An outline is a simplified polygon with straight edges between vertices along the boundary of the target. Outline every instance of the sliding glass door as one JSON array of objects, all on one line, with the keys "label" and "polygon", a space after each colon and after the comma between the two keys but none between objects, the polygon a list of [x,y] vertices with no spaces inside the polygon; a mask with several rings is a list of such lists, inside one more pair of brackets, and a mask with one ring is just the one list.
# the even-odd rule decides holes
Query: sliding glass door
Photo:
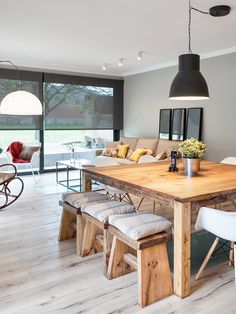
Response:
[{"label": "sliding glass door", "polygon": [[71,149],[75,150],[77,158],[93,159],[97,149],[102,149],[106,141],[110,141],[119,134],[119,130],[123,128],[123,81],[106,79],[44,73],[22,71],[19,78],[19,71],[0,69],[0,101],[8,94],[13,91],[21,89],[28,91],[36,95],[40,99],[43,104],[43,116],[16,116],[0,115],[0,136],[1,140],[0,147],[6,149],[11,142],[20,141],[26,144],[33,144],[41,141],[41,150],[40,169],[42,173],[44,170],[55,169],[56,161],[60,160],[69,159],[71,154]]}]

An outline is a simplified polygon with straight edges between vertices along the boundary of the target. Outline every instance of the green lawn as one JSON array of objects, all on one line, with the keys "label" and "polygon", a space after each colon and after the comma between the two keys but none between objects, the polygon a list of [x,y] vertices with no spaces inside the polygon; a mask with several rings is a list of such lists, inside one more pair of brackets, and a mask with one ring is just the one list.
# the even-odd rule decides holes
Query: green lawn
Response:
[{"label": "green lawn", "polygon": [[[30,130],[19,131],[13,130],[3,130],[5,131],[0,131],[0,147],[5,148],[12,142],[15,141],[19,141],[25,143],[30,143],[39,142],[39,133],[38,131]],[[45,143],[54,143],[54,144],[58,143],[58,144],[71,141],[83,141],[84,139],[84,135],[85,131],[83,130],[64,130],[62,131],[45,131],[44,135],[44,139]]]}]

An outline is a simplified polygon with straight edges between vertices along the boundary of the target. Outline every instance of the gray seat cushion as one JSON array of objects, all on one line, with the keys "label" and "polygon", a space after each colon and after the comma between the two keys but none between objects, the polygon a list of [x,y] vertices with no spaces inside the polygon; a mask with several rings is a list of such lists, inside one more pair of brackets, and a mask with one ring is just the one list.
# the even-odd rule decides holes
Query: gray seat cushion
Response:
[{"label": "gray seat cushion", "polygon": [[134,240],[138,240],[142,238],[156,234],[164,231],[171,232],[171,222],[163,217],[155,215],[151,213],[147,212],[141,212],[143,213],[138,213],[123,215],[114,215],[109,217],[109,224],[112,225],[118,229],[123,233]]},{"label": "gray seat cushion", "polygon": [[66,202],[76,208],[80,208],[82,204],[86,204],[92,202],[97,202],[106,200],[109,198],[104,194],[103,194],[96,192],[90,191],[92,192],[77,192],[79,193],[73,192],[67,192],[62,194],[62,199],[65,203]]},{"label": "gray seat cushion", "polygon": [[116,201],[112,200],[109,200],[98,203],[94,203],[86,204],[81,206],[81,211],[86,213],[92,216],[98,220],[104,223],[108,222],[109,217],[112,215],[120,215],[130,213],[134,213],[135,211],[134,206],[125,202]]}]

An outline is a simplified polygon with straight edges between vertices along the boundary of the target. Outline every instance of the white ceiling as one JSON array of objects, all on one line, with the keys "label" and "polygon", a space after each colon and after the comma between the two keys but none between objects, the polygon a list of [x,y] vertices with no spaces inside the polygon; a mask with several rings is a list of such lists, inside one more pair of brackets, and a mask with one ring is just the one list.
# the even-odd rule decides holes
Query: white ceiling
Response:
[{"label": "white ceiling", "polygon": [[[19,66],[82,73],[88,73],[118,76],[124,76],[176,64],[178,55],[187,52],[187,46],[188,0],[40,0],[36,1],[28,0],[4,0],[1,4],[0,35],[0,60],[7,59]],[[212,6],[220,4],[230,5],[233,9],[227,17],[216,18],[195,12],[192,15],[192,51],[198,53],[203,57],[222,54],[236,50],[236,0],[192,0],[192,6],[207,11]],[[138,51],[144,52],[142,62],[135,59]],[[117,64],[119,58],[124,58],[124,64],[121,68]],[[104,73],[101,68],[106,61],[108,68]]]}]

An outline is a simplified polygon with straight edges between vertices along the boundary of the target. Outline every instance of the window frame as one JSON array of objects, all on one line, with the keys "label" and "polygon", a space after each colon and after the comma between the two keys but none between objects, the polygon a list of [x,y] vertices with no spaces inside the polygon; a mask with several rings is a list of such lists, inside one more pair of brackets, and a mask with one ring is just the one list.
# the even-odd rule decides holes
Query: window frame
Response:
[{"label": "window frame", "polygon": [[[120,135],[120,130],[123,129],[123,125],[124,119],[123,120],[124,108],[124,81],[121,79],[110,79],[98,77],[83,76],[79,75],[61,74],[57,74],[48,72],[32,71],[28,71],[24,70],[19,72],[20,71],[0,67],[0,79],[16,79],[30,81],[34,81],[39,82],[39,99],[43,105],[43,112],[39,132],[39,140],[41,144],[40,165],[40,173],[49,172],[53,172],[56,170],[44,170],[44,125],[45,117],[44,113],[45,109],[45,105],[43,102],[44,97],[43,92],[43,85],[45,82],[70,84],[79,85],[98,86],[105,87],[109,87],[113,88],[113,128],[110,130],[113,130],[113,139],[115,140],[119,139]],[[20,128],[19,130],[25,130]]]}]

